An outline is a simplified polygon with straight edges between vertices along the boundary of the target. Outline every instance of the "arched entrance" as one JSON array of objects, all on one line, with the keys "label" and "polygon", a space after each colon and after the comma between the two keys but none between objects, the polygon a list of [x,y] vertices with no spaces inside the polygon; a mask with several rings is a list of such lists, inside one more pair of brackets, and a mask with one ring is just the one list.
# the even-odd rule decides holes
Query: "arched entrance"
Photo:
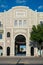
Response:
[{"label": "arched entrance", "polygon": [[3,54],[3,49],[1,45],[0,47],[0,56],[4,55]]},{"label": "arched entrance", "polygon": [[16,55],[21,56],[27,55],[26,54],[26,38],[22,35],[17,35],[15,39],[15,55],[18,56]]},{"label": "arched entrance", "polygon": [[31,47],[31,56],[34,56],[34,47]]},{"label": "arched entrance", "polygon": [[10,56],[10,47],[7,47],[7,56]]}]

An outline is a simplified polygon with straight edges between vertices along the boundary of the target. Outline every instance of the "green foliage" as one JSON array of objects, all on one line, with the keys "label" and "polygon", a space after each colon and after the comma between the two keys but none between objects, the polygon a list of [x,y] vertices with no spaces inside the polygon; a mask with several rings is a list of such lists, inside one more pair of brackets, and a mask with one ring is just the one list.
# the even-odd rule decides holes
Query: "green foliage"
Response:
[{"label": "green foliage", "polygon": [[[37,42],[37,47],[39,47],[40,50],[40,56],[41,56],[41,46],[43,41],[43,24],[38,24],[37,26],[33,25],[31,33],[30,33],[30,40],[34,42]],[[39,45],[39,46],[38,46]]]},{"label": "green foliage", "polygon": [[43,23],[42,25],[40,24],[36,25],[38,26],[33,25],[32,30],[30,34],[31,36],[30,35],[30,40],[33,40],[31,41],[42,43],[43,41]]}]

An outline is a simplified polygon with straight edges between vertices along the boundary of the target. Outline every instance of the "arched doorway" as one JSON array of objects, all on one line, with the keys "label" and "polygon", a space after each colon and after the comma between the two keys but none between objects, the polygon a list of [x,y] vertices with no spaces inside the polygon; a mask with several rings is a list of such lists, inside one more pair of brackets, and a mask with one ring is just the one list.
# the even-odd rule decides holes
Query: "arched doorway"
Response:
[{"label": "arched doorway", "polygon": [[7,47],[7,56],[10,56],[10,47]]},{"label": "arched doorway", "polygon": [[31,47],[31,56],[34,56],[34,47]]},{"label": "arched doorway", "polygon": [[18,56],[16,55],[21,56],[27,55],[26,54],[26,38],[22,35],[17,35],[15,39],[15,55]]},{"label": "arched doorway", "polygon": [[3,54],[3,49],[1,45],[0,47],[0,56],[4,55]]}]

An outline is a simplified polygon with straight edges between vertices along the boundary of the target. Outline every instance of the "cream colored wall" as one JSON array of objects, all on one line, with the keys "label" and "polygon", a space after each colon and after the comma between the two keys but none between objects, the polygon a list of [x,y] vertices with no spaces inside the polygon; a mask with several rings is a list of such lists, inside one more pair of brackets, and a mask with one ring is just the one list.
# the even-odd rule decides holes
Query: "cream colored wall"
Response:
[{"label": "cream colored wall", "polygon": [[[14,45],[15,41],[14,40],[16,35],[20,34],[24,34],[26,38],[26,56],[30,56],[30,48],[29,43],[30,45],[30,38],[29,40],[30,36],[30,32],[33,25],[37,25],[40,21],[41,20],[43,20],[43,13],[38,12],[34,11],[27,7],[23,6],[24,7],[20,6],[16,6],[18,7],[14,7],[11,9],[2,13],[0,13],[0,20],[3,24],[3,28],[4,32],[3,35],[3,39],[1,40],[0,41],[1,44],[0,45],[2,45],[3,49],[4,49],[3,54],[3,56],[6,56],[6,49],[8,46],[12,48],[11,49],[10,53],[11,51],[10,55],[13,56],[14,56]],[[19,24],[16,28],[14,25],[14,20],[27,20],[27,25],[25,26],[19,27]],[[16,12],[19,11],[17,12],[21,11],[19,12],[24,12],[25,14],[24,15],[20,16],[16,16]],[[11,33],[11,37],[9,38],[7,38],[7,32],[10,32]],[[25,12],[26,12],[27,13],[25,13]],[[3,43],[2,44],[2,42],[3,42]],[[36,51],[36,53],[37,53],[37,52]]]}]

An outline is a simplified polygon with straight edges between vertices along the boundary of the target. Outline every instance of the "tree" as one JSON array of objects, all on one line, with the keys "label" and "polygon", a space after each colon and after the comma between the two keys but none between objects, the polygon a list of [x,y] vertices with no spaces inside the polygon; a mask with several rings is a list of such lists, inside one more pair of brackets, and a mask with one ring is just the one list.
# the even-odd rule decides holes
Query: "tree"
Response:
[{"label": "tree", "polygon": [[34,42],[37,42],[37,48],[39,44],[40,54],[41,57],[41,47],[43,40],[43,24],[38,24],[37,26],[33,25],[32,30],[30,34],[30,40]]}]

